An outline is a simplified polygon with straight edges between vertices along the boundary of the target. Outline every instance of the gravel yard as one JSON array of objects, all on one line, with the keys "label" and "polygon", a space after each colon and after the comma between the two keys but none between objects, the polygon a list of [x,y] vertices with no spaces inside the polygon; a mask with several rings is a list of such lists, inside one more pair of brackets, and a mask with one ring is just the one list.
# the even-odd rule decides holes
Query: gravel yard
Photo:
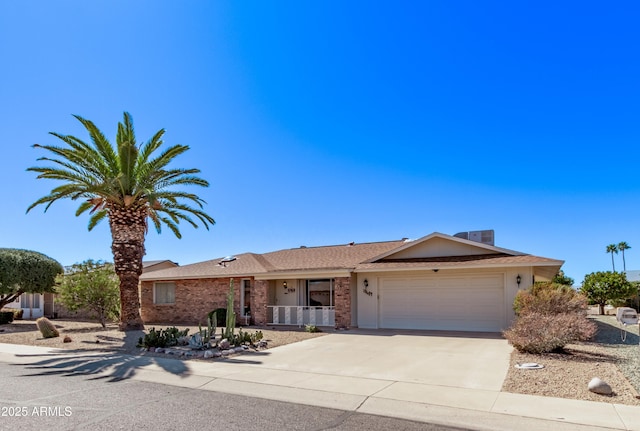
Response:
[{"label": "gravel yard", "polygon": [[[637,397],[640,390],[640,351],[637,325],[627,327],[626,341],[622,341],[621,330],[614,316],[589,316],[598,324],[598,331],[593,341],[565,346],[565,353],[556,353],[537,355],[512,352],[511,365],[502,390],[507,392],[616,403],[634,405],[640,405],[640,401]],[[610,384],[614,392],[613,396],[604,396],[592,393],[587,388],[589,381],[594,377],[598,377]],[[544,365],[544,369],[530,370],[516,369],[515,364],[533,362]]]},{"label": "gravel yard", "polygon": [[[83,321],[61,320],[53,320],[60,333],[60,337],[46,339],[42,337],[36,326],[34,321],[22,320],[17,320],[7,325],[0,325],[0,343],[33,345],[66,349],[79,349],[95,351],[116,351],[121,353],[140,354],[140,348],[136,347],[139,337],[143,336],[143,331],[131,331],[124,333],[118,330],[116,324],[109,324],[105,330],[97,323]],[[275,347],[325,335],[325,333],[310,333],[301,328],[286,328],[270,327],[266,328],[242,327],[243,331],[247,332],[262,331],[269,348]],[[182,330],[188,328],[190,335],[198,332],[198,326],[164,324],[147,325],[147,329],[155,328],[157,329],[175,326]],[[68,335],[72,341],[66,344],[62,341]],[[146,351],[144,355],[156,355]],[[220,327],[216,332],[220,334]]]}]

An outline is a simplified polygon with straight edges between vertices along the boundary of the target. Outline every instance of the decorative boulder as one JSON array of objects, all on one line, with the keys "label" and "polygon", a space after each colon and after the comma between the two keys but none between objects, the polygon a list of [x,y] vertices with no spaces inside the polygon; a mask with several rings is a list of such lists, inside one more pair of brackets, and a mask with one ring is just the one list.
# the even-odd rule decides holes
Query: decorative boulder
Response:
[{"label": "decorative boulder", "polygon": [[228,350],[230,347],[230,343],[227,339],[223,339],[219,342],[218,347],[222,350]]},{"label": "decorative boulder", "polygon": [[213,351],[209,350],[206,350],[204,353],[204,358],[207,359],[214,357]]},{"label": "decorative boulder", "polygon": [[611,395],[613,391],[610,385],[595,376],[589,383],[588,386],[589,391],[599,394],[604,395]]}]

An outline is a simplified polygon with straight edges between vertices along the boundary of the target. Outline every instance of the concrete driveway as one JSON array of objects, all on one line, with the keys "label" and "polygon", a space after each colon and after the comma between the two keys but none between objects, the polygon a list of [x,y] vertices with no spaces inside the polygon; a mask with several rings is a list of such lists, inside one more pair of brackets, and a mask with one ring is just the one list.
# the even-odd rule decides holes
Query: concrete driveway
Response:
[{"label": "concrete driveway", "polygon": [[269,354],[261,357],[259,367],[300,372],[385,380],[462,388],[500,391],[508,370],[512,347],[497,334],[480,334],[456,332],[375,330],[351,330],[346,332],[332,334],[268,350]]}]

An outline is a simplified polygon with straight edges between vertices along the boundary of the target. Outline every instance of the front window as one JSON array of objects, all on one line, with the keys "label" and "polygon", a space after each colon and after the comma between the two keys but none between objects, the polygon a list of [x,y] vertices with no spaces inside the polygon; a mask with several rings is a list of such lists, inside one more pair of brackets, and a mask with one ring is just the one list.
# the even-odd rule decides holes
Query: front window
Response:
[{"label": "front window", "polygon": [[25,294],[27,293],[20,295],[20,307],[23,308],[40,308],[40,294]]},{"label": "front window", "polygon": [[306,292],[306,305],[310,307],[314,307],[334,306],[334,279],[319,279],[317,280],[307,280]]},{"label": "front window", "polygon": [[175,304],[175,283],[171,282],[161,282],[159,283],[155,283],[154,288],[154,304]]}]

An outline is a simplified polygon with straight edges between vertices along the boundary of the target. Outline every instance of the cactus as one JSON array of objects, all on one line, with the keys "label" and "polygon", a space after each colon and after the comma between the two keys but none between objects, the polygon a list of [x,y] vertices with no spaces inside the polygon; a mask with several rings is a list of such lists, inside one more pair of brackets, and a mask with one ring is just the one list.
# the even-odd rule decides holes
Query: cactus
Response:
[{"label": "cactus", "polygon": [[44,338],[50,338],[59,337],[59,332],[55,326],[50,320],[45,317],[41,317],[36,320],[36,324],[39,330]]},{"label": "cactus", "polygon": [[209,313],[207,318],[208,328],[209,338],[213,338],[215,335],[216,326],[217,318],[217,314],[215,310]]}]

